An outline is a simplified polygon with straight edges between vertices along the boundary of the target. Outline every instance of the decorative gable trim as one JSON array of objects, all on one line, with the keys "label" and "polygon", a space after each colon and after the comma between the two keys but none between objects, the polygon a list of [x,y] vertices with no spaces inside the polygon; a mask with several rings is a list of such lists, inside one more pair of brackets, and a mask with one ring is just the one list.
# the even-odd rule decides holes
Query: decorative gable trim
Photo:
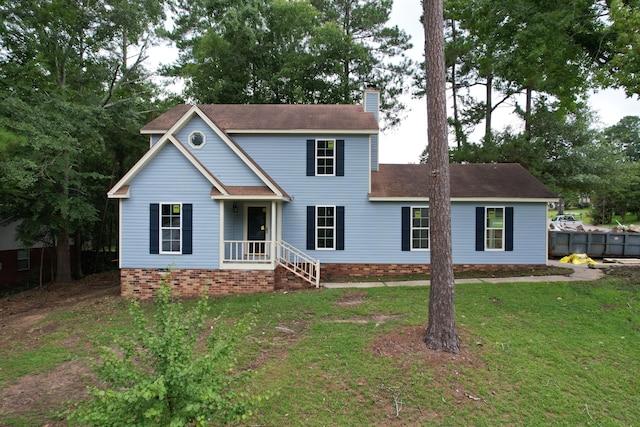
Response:
[{"label": "decorative gable trim", "polygon": [[167,144],[173,144],[181,154],[185,156],[194,167],[222,194],[226,195],[228,193],[223,184],[201,163],[192,155],[190,151],[171,134],[165,134],[121,179],[107,194],[109,198],[130,198],[129,184],[135,176],[143,170],[146,166],[160,151]]},{"label": "decorative gable trim", "polygon": [[220,138],[250,169],[254,173],[255,173],[264,184],[271,189],[276,196],[289,198],[285,193],[258,165],[228,134],[221,130],[219,126],[206,115],[202,111],[197,105],[193,105],[187,113],[171,127],[167,133],[174,134],[178,132],[194,115],[198,115]]}]

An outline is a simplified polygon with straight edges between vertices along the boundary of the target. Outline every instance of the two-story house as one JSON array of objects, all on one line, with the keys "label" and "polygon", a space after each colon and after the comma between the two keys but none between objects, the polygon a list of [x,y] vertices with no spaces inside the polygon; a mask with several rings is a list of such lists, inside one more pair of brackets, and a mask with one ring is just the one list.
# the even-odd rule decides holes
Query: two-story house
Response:
[{"label": "two-story house", "polygon": [[[361,105],[178,105],[141,128],[150,137],[150,149],[110,191],[108,196],[120,200],[120,269],[123,295],[150,296],[168,269],[178,292],[185,295],[243,293],[271,291],[279,285],[306,282],[316,286],[327,277],[374,276],[428,271],[430,250],[428,176],[425,165],[380,164],[378,157],[378,123],[379,91],[367,89]],[[451,166],[453,261],[457,268],[481,265],[547,264],[546,204],[557,197],[522,167],[516,164],[467,164]]]}]

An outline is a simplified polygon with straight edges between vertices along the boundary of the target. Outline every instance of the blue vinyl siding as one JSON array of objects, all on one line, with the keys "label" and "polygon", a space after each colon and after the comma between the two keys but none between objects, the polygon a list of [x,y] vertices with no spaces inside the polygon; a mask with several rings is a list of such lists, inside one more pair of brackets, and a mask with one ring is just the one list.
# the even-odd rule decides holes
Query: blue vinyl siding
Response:
[{"label": "blue vinyl siding", "polygon": [[[483,204],[467,203],[453,203],[452,208],[452,232],[453,254],[454,263],[459,264],[473,263],[478,264],[545,264],[547,260],[547,249],[546,234],[547,224],[545,203],[487,203]],[[476,251],[476,206],[501,206],[514,208],[513,237],[513,251]]]},{"label": "blue vinyl siding", "polygon": [[371,170],[373,171],[377,171],[379,162],[378,157],[378,145],[379,136],[377,135],[371,135]]},{"label": "blue vinyl siding", "polygon": [[[122,239],[121,256],[123,268],[217,268],[219,264],[219,204],[210,198],[211,185],[202,175],[176,148],[169,144],[163,148],[156,156],[131,182],[131,198],[121,200],[122,218],[121,233]],[[149,254],[149,206],[153,203],[191,203],[193,207],[193,255]]]},{"label": "blue vinyl siding", "polygon": [[[419,202],[370,202],[367,197],[369,173],[368,136],[335,135],[335,138],[345,139],[345,177],[306,177],[306,141],[315,135],[279,135],[275,136],[240,136],[235,139],[294,199],[283,205],[283,239],[301,249],[307,248],[307,206],[332,205],[345,207],[345,251],[310,250],[306,252],[324,263],[430,263],[429,251],[402,251],[401,211],[403,206],[422,206],[427,204]],[[546,208],[544,203],[487,204],[493,206],[514,206],[514,251],[475,252],[475,207],[484,205],[472,203],[453,203],[452,210],[453,261],[457,264],[480,263],[503,264],[546,264]],[[287,159],[286,167],[282,167],[282,159]]]},{"label": "blue vinyl siding", "polygon": [[[356,262],[351,260],[358,252],[362,252],[362,245],[357,243],[364,240],[359,236],[368,234],[367,221],[374,213],[368,200],[369,160],[369,135],[306,135],[278,135],[260,136],[248,135],[234,136],[235,139],[289,195],[293,197],[292,201],[283,204],[283,240],[303,250],[307,247],[307,206],[345,206],[345,251],[319,250],[305,251],[323,262]],[[344,176],[306,176],[306,141],[314,138],[327,138],[344,139],[345,163]]]},{"label": "blue vinyl siding", "polygon": [[[278,135],[231,135],[234,139],[293,199],[282,204],[282,238],[303,251],[307,246],[307,206],[344,206],[344,250],[306,250],[308,254],[325,263],[421,264],[430,262],[430,251],[402,251],[402,207],[429,205],[419,202],[371,202],[368,198],[370,171],[377,166],[377,136],[341,134],[282,134]],[[211,184],[169,143],[131,182],[131,199],[122,199],[122,268],[219,268],[219,203],[210,198]],[[458,264],[545,264],[547,257],[546,203],[491,203],[453,202],[452,210],[453,263]],[[178,137],[199,160],[226,185],[264,185],[259,179],[201,119],[196,117],[180,130]],[[149,207],[150,203],[191,203],[193,207],[193,255],[149,255]],[[509,206],[514,208],[513,251],[476,251],[476,210],[478,206]],[[328,138],[344,140],[344,176],[307,176],[307,139]],[[238,201],[238,212],[234,214],[231,200],[225,203],[225,238],[229,240],[243,240],[243,221],[245,201]],[[197,129],[206,135],[206,146],[194,150],[187,142],[189,134]]]},{"label": "blue vinyl siding", "polygon": [[[194,117],[178,132],[177,137],[198,159],[201,163],[221,181],[224,185],[235,186],[260,186],[265,185],[258,177],[209,126],[199,117]],[[189,135],[195,131],[200,131],[205,135],[206,141],[205,145],[198,149],[194,149],[188,142]]]}]

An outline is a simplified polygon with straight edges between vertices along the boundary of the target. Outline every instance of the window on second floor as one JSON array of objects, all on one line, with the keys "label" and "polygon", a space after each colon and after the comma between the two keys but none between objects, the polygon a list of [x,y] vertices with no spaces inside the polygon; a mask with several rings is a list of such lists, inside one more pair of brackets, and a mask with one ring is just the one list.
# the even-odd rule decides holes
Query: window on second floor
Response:
[{"label": "window on second floor", "polygon": [[336,139],[313,139],[307,141],[307,167],[306,176],[344,176],[344,140]]},{"label": "window on second floor", "polygon": [[326,175],[331,176],[335,175],[335,140],[316,140],[316,175]]}]

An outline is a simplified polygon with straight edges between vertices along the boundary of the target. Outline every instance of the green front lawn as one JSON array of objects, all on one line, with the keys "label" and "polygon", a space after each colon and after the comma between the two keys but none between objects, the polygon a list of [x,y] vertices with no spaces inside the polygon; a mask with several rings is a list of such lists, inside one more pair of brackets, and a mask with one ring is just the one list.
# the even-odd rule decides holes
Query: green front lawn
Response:
[{"label": "green front lawn", "polygon": [[[257,325],[238,345],[236,370],[253,369],[256,373],[245,389],[262,394],[268,390],[275,393],[243,426],[398,426],[413,425],[448,426],[540,425],[581,426],[627,426],[640,424],[640,357],[640,301],[637,277],[607,277],[595,282],[568,283],[468,284],[456,286],[457,325],[463,349],[458,356],[426,350],[420,339],[426,324],[429,288],[409,287],[299,291],[212,299],[215,314],[226,310],[226,318],[235,319],[258,305]],[[0,346],[0,425],[65,425],[58,412],[69,407],[82,396],[64,393],[44,408],[35,401],[32,408],[10,412],[2,404],[2,390],[34,378],[31,374],[50,375],[73,358],[88,363],[97,355],[96,346],[113,342],[113,338],[131,330],[126,304],[112,297],[50,313],[23,337],[16,336],[11,345]],[[86,375],[77,381],[91,382],[91,376]]]}]

